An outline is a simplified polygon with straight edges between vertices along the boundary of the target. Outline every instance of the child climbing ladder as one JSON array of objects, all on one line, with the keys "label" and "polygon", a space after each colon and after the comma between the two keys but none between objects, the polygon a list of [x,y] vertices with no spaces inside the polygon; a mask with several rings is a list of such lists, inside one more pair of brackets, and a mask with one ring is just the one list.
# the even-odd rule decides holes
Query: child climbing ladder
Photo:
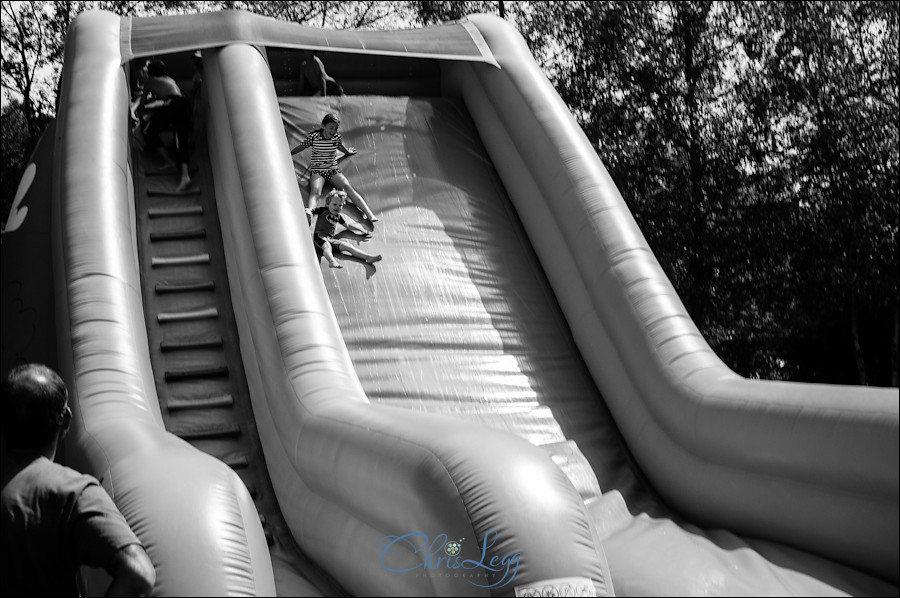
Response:
[{"label": "child climbing ladder", "polygon": [[[163,160],[162,170],[180,174],[180,180],[175,190],[176,194],[189,194],[191,182],[189,168],[190,138],[193,126],[193,103],[183,95],[176,81],[168,76],[164,62],[157,60],[149,61],[141,70],[139,86],[141,93],[133,114],[138,121],[134,128],[135,142],[141,150],[155,149]],[[161,141],[161,133],[170,128],[173,133],[174,157]]]}]

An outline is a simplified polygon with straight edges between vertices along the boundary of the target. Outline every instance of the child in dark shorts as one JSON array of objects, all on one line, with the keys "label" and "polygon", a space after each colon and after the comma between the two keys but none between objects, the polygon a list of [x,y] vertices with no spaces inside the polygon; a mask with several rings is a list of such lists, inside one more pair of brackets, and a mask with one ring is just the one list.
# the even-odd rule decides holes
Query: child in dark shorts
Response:
[{"label": "child in dark shorts", "polygon": [[344,191],[333,190],[325,197],[325,206],[316,208],[311,212],[317,217],[313,234],[313,241],[316,249],[322,253],[332,268],[342,268],[343,266],[334,256],[334,250],[347,253],[371,264],[381,260],[383,256],[368,253],[348,241],[335,238],[336,231],[339,224],[363,237],[364,242],[371,238],[371,233],[355,222],[346,217],[341,211],[347,199],[347,195]]}]

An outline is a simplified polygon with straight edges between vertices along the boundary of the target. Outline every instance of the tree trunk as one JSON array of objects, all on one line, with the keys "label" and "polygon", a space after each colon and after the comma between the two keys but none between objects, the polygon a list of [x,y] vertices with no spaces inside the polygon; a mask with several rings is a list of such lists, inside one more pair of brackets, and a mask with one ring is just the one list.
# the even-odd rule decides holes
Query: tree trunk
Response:
[{"label": "tree trunk", "polygon": [[704,184],[706,167],[701,126],[700,86],[704,68],[699,62],[698,53],[702,35],[706,27],[705,22],[710,9],[710,2],[677,4],[675,33],[681,45],[683,67],[686,86],[684,99],[688,118],[686,136],[688,166],[690,225],[693,238],[690,262],[690,275],[692,286],[691,316],[702,329],[705,325],[710,303],[710,288],[712,284],[712,271],[710,265],[708,242],[709,236],[707,229],[708,209]]},{"label": "tree trunk", "polygon": [[900,364],[898,364],[898,347],[900,347],[900,305],[896,304],[893,307],[893,334],[891,350],[891,374],[890,385],[896,387],[900,384]]},{"label": "tree trunk", "polygon": [[858,317],[858,307],[855,295],[853,295],[851,301],[851,333],[854,353],[859,379],[860,385],[868,386],[868,381],[864,358],[862,354],[861,345],[859,334]]}]

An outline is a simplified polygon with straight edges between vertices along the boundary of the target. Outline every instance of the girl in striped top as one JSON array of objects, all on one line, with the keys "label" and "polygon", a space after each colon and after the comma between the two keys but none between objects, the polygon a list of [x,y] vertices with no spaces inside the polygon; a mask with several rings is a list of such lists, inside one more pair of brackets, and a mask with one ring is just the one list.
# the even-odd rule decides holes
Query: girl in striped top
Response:
[{"label": "girl in striped top", "polygon": [[329,113],[322,119],[322,127],[308,134],[304,141],[290,151],[292,156],[312,146],[312,154],[310,160],[310,193],[306,209],[308,221],[311,222],[312,211],[317,205],[325,183],[329,182],[337,189],[346,193],[348,197],[363,213],[370,222],[374,223],[379,220],[373,213],[364,199],[353,187],[337,165],[337,150],[351,156],[357,152],[354,148],[344,146],[338,130],[340,122],[336,115]]}]

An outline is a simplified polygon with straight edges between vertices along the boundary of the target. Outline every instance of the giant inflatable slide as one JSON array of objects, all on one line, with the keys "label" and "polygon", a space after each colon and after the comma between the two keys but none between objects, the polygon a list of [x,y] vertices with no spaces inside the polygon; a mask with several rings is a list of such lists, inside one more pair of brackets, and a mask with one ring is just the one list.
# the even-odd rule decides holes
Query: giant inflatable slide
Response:
[{"label": "giant inflatable slide", "polygon": [[[57,367],[69,385],[76,419],[65,444],[65,462],[98,477],[143,541],[157,569],[156,596],[509,595],[898,595],[899,426],[897,390],[747,380],[730,371],[713,353],[688,315],[592,147],[514,29],[501,19],[480,15],[434,27],[389,32],[324,30],[229,10],[201,15],[125,19],[103,11],[81,14],[68,33],[57,116],[30,163],[3,238],[3,363],[42,359]],[[289,153],[329,112],[339,115],[344,144],[357,148],[339,167],[380,218],[373,226],[349,203],[344,213],[373,231],[371,239],[345,232],[348,241],[384,257],[375,264],[340,254],[340,270],[317,258],[306,217],[309,153]],[[141,64],[158,58],[197,104],[188,191],[133,139],[130,103]],[[313,50],[343,87],[343,95],[300,96],[298,83],[303,50]],[[203,85],[194,84],[191,56],[200,51]],[[85,572],[88,587],[103,588],[98,575]]]}]

